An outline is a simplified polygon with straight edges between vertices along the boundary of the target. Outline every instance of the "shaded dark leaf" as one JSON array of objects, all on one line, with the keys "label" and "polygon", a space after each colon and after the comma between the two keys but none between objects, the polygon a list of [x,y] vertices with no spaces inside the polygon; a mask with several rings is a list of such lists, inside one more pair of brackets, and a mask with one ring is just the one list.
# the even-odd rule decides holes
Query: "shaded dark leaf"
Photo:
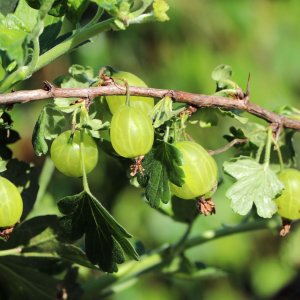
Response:
[{"label": "shaded dark leaf", "polygon": [[124,253],[125,254],[134,259],[138,259],[138,255],[128,240],[131,236],[109,213],[95,197],[84,191],[79,194],[66,197],[59,201],[58,205],[61,212],[67,215],[60,219],[60,225],[66,237],[72,240],[78,239],[85,233],[85,247],[86,253],[91,262],[98,265],[103,271],[110,272],[116,272],[118,269],[117,264],[123,263],[125,259]]},{"label": "shaded dark leaf", "polygon": [[168,203],[171,198],[171,194],[169,185],[169,181],[181,187],[184,182],[184,173],[181,167],[182,163],[182,157],[180,151],[170,144],[164,142],[160,142],[146,155],[142,163],[144,171],[138,174],[138,181],[145,189],[145,194],[147,199],[152,207],[159,207],[161,201],[164,203]]}]

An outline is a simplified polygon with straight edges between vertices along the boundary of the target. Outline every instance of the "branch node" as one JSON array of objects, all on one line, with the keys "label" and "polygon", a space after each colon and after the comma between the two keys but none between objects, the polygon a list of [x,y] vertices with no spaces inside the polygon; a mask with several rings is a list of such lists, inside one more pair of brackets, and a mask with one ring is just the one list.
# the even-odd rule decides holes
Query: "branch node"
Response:
[{"label": "branch node", "polygon": [[176,94],[174,90],[168,90],[164,95],[163,97],[169,97],[173,99],[171,100],[176,100]]},{"label": "branch node", "polygon": [[281,133],[283,129],[283,125],[281,121],[277,122],[275,122],[271,123],[272,132],[273,134],[273,138],[276,144],[277,143],[278,143],[279,138]]},{"label": "branch node", "polygon": [[53,85],[48,81],[43,81],[43,88],[44,90],[50,92],[48,93],[52,93],[53,89],[54,89],[54,85]]},{"label": "branch node", "polygon": [[211,155],[221,154],[221,153],[225,152],[231,148],[232,147],[238,144],[246,143],[248,140],[247,138],[241,139],[236,138],[236,139],[233,140],[221,148],[214,150],[208,150],[208,153]]}]

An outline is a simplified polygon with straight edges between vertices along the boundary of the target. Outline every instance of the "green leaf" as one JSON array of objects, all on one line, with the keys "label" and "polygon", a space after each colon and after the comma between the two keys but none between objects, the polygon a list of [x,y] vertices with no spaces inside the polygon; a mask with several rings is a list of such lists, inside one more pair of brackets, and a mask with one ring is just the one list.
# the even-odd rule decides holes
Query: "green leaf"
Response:
[{"label": "green leaf", "polygon": [[173,196],[172,199],[172,208],[173,214],[172,218],[180,222],[190,223],[193,220],[199,215],[199,213],[196,208],[196,204],[195,201],[184,201],[180,198]]},{"label": "green leaf", "polygon": [[237,83],[233,81],[230,79],[232,75],[232,70],[231,66],[230,66],[223,64],[218,66],[213,70],[212,75],[212,79],[216,81],[216,91],[215,95],[217,95],[223,97],[233,98],[237,98],[238,96],[241,92],[241,90]]},{"label": "green leaf", "polygon": [[0,11],[3,15],[7,15],[9,13],[13,13],[13,11],[14,11],[17,4],[18,0],[13,0],[9,1],[5,0],[0,0]]},{"label": "green leaf", "polygon": [[46,126],[47,118],[47,114],[44,108],[41,112],[37,121],[34,128],[32,138],[32,142],[35,153],[39,156],[46,154],[48,151],[48,147],[47,143],[45,139]]},{"label": "green leaf", "polygon": [[55,46],[57,43],[57,38],[61,30],[62,26],[62,19],[53,16],[47,15],[44,21],[44,26],[45,26],[43,31],[39,38],[40,48],[40,55],[44,53]]},{"label": "green leaf", "polygon": [[[214,126],[216,126],[218,123],[218,117],[217,112],[215,109],[207,108],[202,108],[200,109],[199,109],[196,115],[196,117],[199,123],[200,127],[204,128],[208,128]],[[191,121],[192,124],[197,121]]]},{"label": "green leaf", "polygon": [[38,16],[39,12],[37,10],[33,9],[27,4],[25,0],[20,0],[16,9],[16,10],[12,16],[17,19],[18,19],[19,23],[21,22],[22,26],[21,28],[28,33],[32,32],[33,28],[37,25]]},{"label": "green leaf", "polygon": [[94,269],[95,267],[88,259],[82,250],[74,245],[66,243],[60,238],[60,230],[57,225],[58,217],[54,215],[49,215],[45,216],[41,216],[35,217],[24,222],[17,226],[7,242],[0,244],[0,249],[11,249],[22,246],[22,255],[30,257],[46,257],[66,261],[72,264],[75,263],[90,268]]},{"label": "green leaf", "polygon": [[44,109],[46,114],[46,123],[44,135],[45,139],[51,140],[55,138],[60,134],[61,134],[63,130],[66,125],[66,122],[65,117],[60,110],[58,110],[55,106],[51,105],[47,105]]},{"label": "green leaf", "polygon": [[0,160],[0,173],[4,172],[7,168],[6,167],[7,161],[5,161],[1,159]]},{"label": "green leaf", "polygon": [[217,107],[217,112],[222,115],[225,116],[227,116],[234,119],[238,121],[242,124],[246,124],[248,122],[248,118],[244,117],[242,117],[238,114],[242,113],[239,111],[230,110],[226,110],[218,108]]},{"label": "green leaf", "polygon": [[115,11],[117,10],[117,6],[119,1],[117,0],[93,0],[91,1],[95,3],[100,7],[101,7],[109,12]]},{"label": "green leaf", "polygon": [[212,79],[216,81],[226,80],[231,78],[232,74],[232,67],[228,65],[222,64],[218,66],[213,70],[213,71],[211,75]]},{"label": "green leaf", "polygon": [[266,127],[256,123],[248,122],[247,124],[240,128],[230,127],[230,134],[224,135],[225,139],[230,142],[235,139],[247,139],[247,143],[236,144],[235,147],[242,150],[244,155],[246,154],[249,155],[255,155],[259,147],[265,144],[267,136]]},{"label": "green leaf", "polygon": [[81,18],[82,15],[88,6],[89,5],[89,1],[87,0],[68,0],[68,6],[67,17],[71,22],[75,24],[78,23]]},{"label": "green leaf", "polygon": [[117,264],[123,263],[125,259],[124,254],[125,254],[134,259],[138,259],[138,255],[133,247],[128,240],[131,236],[109,213],[95,197],[89,193],[84,191],[79,194],[72,196],[65,197],[58,202],[58,205],[61,212],[66,215],[60,219],[60,225],[66,236],[72,240],[76,240],[85,234],[85,250],[88,257],[93,264],[98,264],[101,269],[106,272],[117,272],[118,269]]},{"label": "green leaf", "polygon": [[169,10],[169,6],[165,0],[154,0],[153,5],[153,12],[156,19],[161,22],[164,22],[169,20],[169,18],[166,12]]},{"label": "green leaf", "polygon": [[[75,64],[70,67],[68,72],[70,74],[61,76],[55,79],[54,83],[63,88],[69,88],[88,87],[95,81],[93,68],[87,66],[87,67]],[[54,103],[62,110],[67,113],[73,112],[74,108],[69,106],[77,100],[75,98],[55,98]]]},{"label": "green leaf", "polygon": [[11,60],[15,60],[19,63],[18,64],[22,63],[24,58],[24,54],[23,43],[27,35],[27,33],[21,30],[8,28],[2,24],[0,22],[0,50],[1,50],[5,51],[8,56]]},{"label": "green leaf", "polygon": [[186,108],[183,107],[173,111],[173,103],[172,99],[168,96],[166,96],[157,103],[152,110],[150,115],[153,120],[153,127],[156,128],[160,127],[162,125],[171,119]]},{"label": "green leaf", "polygon": [[[47,13],[49,14],[57,17],[62,16],[65,14],[68,8],[68,1],[64,0],[64,1],[59,0],[55,0],[50,11]],[[25,1],[29,4],[28,5],[35,9],[40,9],[40,7],[46,2],[50,0],[27,0]]]},{"label": "green leaf", "polygon": [[1,56],[0,58],[0,82],[3,80],[6,74],[6,72],[4,68],[1,63]]},{"label": "green leaf", "polygon": [[95,81],[93,68],[88,66],[84,66],[76,64],[73,64],[69,69],[69,71],[68,71],[71,76],[72,77],[76,80],[83,83],[91,83]]},{"label": "green leaf", "polygon": [[66,124],[65,117],[59,109],[54,106],[50,104],[44,107],[40,114],[33,131],[32,141],[33,147],[37,155],[42,155],[48,153],[48,146],[46,140],[51,140],[57,137],[63,130]]},{"label": "green leaf", "polygon": [[169,143],[161,142],[146,155],[142,163],[144,171],[138,174],[138,181],[145,189],[145,194],[147,199],[152,207],[159,208],[160,202],[167,203],[171,200],[171,194],[169,185],[169,181],[179,186],[184,185],[184,173],[181,167],[182,163],[182,156],[179,150]]},{"label": "green leaf", "polygon": [[237,181],[227,190],[226,195],[231,201],[231,208],[237,213],[241,215],[246,215],[251,209],[254,203],[257,209],[257,213],[260,217],[269,218],[277,211],[277,207],[273,199],[281,192],[284,187],[283,185],[274,172],[270,169],[269,165],[264,164],[262,165],[255,161],[249,158],[241,158],[232,162],[226,162],[223,164],[225,172],[234,177]]},{"label": "green leaf", "polygon": [[4,287],[1,291],[5,290],[10,295],[6,299],[18,300],[19,299],[27,299],[36,300],[47,299],[52,300],[56,298],[57,288],[59,281],[56,279],[36,269],[36,267],[32,265],[32,260],[27,258],[15,256],[4,256],[0,258],[0,276],[1,286]]},{"label": "green leaf", "polygon": [[300,110],[294,107],[286,105],[283,106],[275,110],[275,112],[281,115],[287,116],[288,117],[292,119],[300,121]]}]

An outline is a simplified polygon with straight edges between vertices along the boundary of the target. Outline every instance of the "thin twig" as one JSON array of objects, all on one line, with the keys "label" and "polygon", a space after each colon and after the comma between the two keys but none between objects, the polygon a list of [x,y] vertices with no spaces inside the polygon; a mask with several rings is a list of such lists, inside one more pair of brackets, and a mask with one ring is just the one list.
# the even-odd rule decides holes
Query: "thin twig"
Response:
[{"label": "thin twig", "polygon": [[[297,121],[265,109],[245,99],[234,99],[212,95],[197,94],[181,91],[161,89],[140,87],[130,87],[129,89],[131,96],[141,96],[148,97],[163,98],[166,94],[171,95],[174,101],[185,103],[197,107],[218,107],[226,109],[236,109],[245,111],[258,117],[265,120],[270,123],[276,123],[283,127],[298,130],[300,130],[300,121]],[[126,88],[112,84],[107,86],[83,88],[58,88],[54,87],[50,90],[42,90],[18,91],[0,95],[0,104],[7,105],[51,98],[72,98],[76,97],[81,98],[111,95],[126,95]]]},{"label": "thin twig", "polygon": [[249,140],[247,139],[235,139],[233,140],[224,146],[218,149],[214,150],[210,150],[208,151],[210,155],[215,155],[225,152],[232,147],[237,144],[240,144],[245,143]]}]

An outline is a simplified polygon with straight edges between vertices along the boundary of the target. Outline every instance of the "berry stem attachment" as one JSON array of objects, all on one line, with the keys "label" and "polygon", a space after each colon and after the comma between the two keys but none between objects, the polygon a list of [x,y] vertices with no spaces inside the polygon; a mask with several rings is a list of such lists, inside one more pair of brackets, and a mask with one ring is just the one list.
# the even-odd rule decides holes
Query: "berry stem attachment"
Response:
[{"label": "berry stem attachment", "polygon": [[272,136],[272,140],[276,151],[278,156],[280,167],[280,173],[284,168],[284,166],[282,154],[280,148],[273,135]]},{"label": "berry stem attachment", "polygon": [[90,194],[91,194],[90,189],[88,183],[87,176],[85,168],[84,155],[83,150],[84,152],[84,148],[83,137],[84,132],[82,129],[80,132],[80,152],[81,164],[83,175],[82,174],[83,183],[83,187],[86,192]]},{"label": "berry stem attachment", "polygon": [[129,85],[127,80],[124,80],[126,88],[126,105],[129,106],[130,106],[130,94]]},{"label": "berry stem attachment", "polygon": [[273,139],[272,132],[272,128],[271,125],[268,129],[267,141],[266,145],[265,154],[264,163],[265,167],[269,166],[271,152],[271,148]]}]

